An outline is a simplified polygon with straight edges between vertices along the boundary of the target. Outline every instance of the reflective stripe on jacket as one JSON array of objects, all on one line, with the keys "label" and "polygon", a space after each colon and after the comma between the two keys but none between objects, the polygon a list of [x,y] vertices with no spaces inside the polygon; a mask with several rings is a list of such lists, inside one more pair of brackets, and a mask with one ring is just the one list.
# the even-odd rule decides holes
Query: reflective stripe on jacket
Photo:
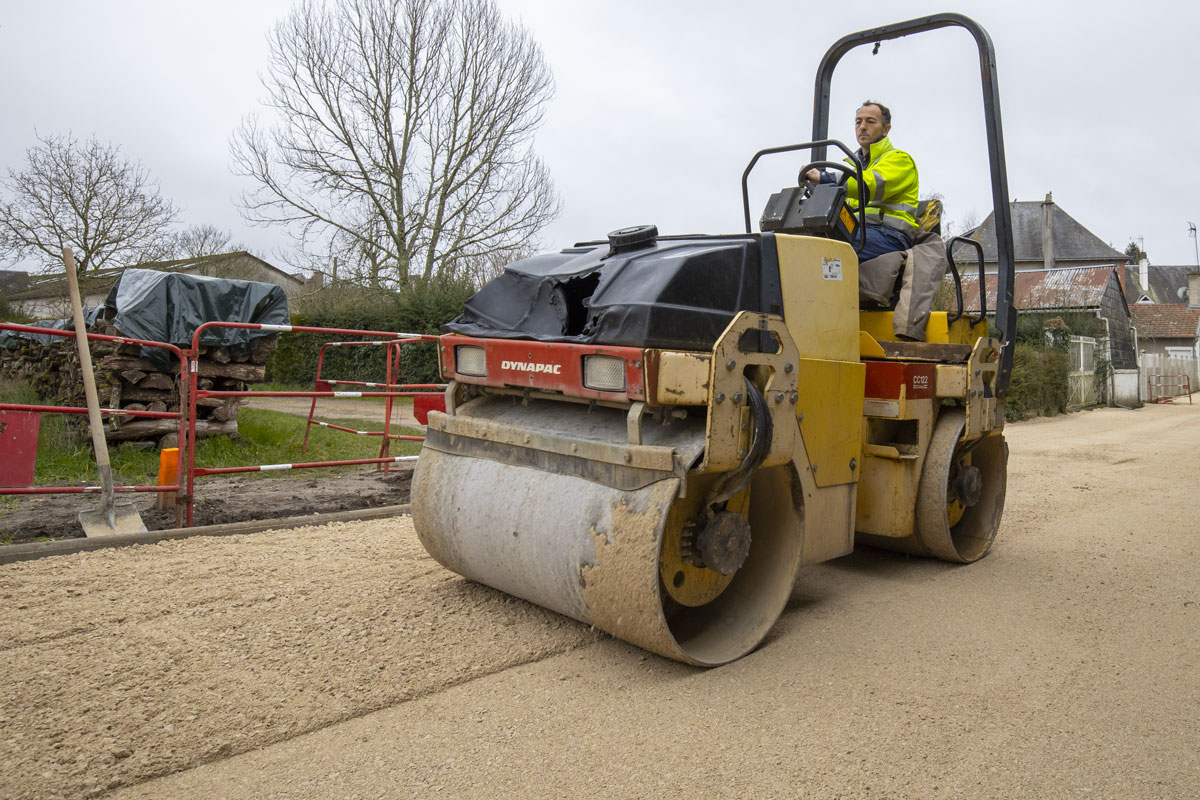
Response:
[{"label": "reflective stripe on jacket", "polygon": [[[885,137],[869,146],[867,161],[862,167],[867,200],[867,224],[882,224],[904,232],[911,241],[917,230],[916,219],[919,189],[918,174],[915,163],[907,153],[894,148],[889,139]],[[858,211],[858,187],[856,178],[847,175],[845,182],[847,190],[847,203],[853,211]],[[850,159],[845,160],[853,165]]]}]

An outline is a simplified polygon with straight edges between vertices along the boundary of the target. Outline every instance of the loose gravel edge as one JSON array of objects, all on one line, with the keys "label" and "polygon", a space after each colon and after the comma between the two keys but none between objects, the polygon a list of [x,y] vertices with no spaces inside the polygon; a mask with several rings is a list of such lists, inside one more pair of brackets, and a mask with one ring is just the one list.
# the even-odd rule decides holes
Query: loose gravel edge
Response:
[{"label": "loose gravel edge", "polygon": [[63,555],[201,536],[220,536],[252,533],[306,526],[318,526],[330,523],[385,518],[409,514],[409,504],[396,505],[284,518],[172,529],[94,538],[69,539],[11,545],[0,547],[0,564],[5,564],[33,560],[51,556]]}]

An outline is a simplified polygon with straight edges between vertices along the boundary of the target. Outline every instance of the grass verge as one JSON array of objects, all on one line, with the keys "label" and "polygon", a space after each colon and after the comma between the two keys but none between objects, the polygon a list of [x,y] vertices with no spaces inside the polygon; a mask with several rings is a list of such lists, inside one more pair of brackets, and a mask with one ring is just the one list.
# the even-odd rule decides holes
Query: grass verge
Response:
[{"label": "grass verge", "polygon": [[[301,417],[263,409],[241,408],[238,415],[239,438],[207,437],[196,442],[196,465],[209,468],[372,458],[379,456],[380,437],[359,436],[316,426],[311,427],[307,452],[301,452],[306,421]],[[34,485],[73,485],[98,482],[98,476],[85,417],[74,423],[61,414],[41,414]],[[110,457],[117,479],[124,484],[153,484],[157,482],[159,455],[155,449],[140,449],[128,442],[110,448]],[[6,381],[0,383],[0,402],[37,404],[41,402],[29,386]],[[415,455],[420,449],[420,442],[392,442],[390,456]],[[361,420],[328,419],[324,421],[355,429],[375,427]],[[305,471],[288,471],[251,474],[264,477],[301,477]],[[419,435],[419,431],[392,425],[392,433]]]}]

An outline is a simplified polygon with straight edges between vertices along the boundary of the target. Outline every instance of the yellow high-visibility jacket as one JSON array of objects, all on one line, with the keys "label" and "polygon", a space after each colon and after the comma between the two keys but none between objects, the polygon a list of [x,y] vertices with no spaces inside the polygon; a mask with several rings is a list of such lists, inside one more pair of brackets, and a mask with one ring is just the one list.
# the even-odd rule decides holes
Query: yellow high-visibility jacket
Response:
[{"label": "yellow high-visibility jacket", "polygon": [[[914,160],[905,152],[894,148],[889,139],[886,137],[868,147],[867,162],[863,166],[863,177],[866,191],[867,205],[866,215],[868,224],[881,224],[905,232],[911,241],[917,230],[917,210],[919,187],[918,173]],[[856,214],[858,207],[858,182],[853,176],[846,176],[847,204]]]}]

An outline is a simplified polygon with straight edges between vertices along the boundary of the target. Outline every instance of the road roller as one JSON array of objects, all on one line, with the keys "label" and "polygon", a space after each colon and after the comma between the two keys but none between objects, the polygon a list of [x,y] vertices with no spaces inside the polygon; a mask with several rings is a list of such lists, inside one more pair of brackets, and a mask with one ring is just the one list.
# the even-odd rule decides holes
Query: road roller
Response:
[{"label": "road roller", "polygon": [[[1003,511],[1007,457],[1003,426],[1015,328],[1012,239],[993,47],[986,31],[965,16],[942,14],[851,34],[829,48],[817,73],[812,142],[763,149],[751,160],[742,181],[745,233],[665,237],[653,225],[620,229],[601,239],[515,262],[472,297],[439,340],[440,369],[448,383],[445,413],[431,412],[412,487],[411,514],[420,541],[432,557],[454,573],[579,620],[662,656],[698,666],[720,666],[754,650],[784,610],[800,567],[847,555],[857,542],[965,564],[980,560],[992,547]],[[862,308],[858,278],[864,202],[855,215],[840,197],[798,185],[773,196],[753,232],[746,178],[761,156],[810,151],[800,175],[823,164],[829,146],[852,152],[828,136],[829,86],[837,61],[852,48],[953,25],[968,30],[979,46],[999,265],[994,279],[979,282],[995,290],[993,327],[989,329],[982,294],[978,317],[965,317],[956,267],[957,312],[929,311],[924,341],[909,341],[893,333],[894,308]]]}]

